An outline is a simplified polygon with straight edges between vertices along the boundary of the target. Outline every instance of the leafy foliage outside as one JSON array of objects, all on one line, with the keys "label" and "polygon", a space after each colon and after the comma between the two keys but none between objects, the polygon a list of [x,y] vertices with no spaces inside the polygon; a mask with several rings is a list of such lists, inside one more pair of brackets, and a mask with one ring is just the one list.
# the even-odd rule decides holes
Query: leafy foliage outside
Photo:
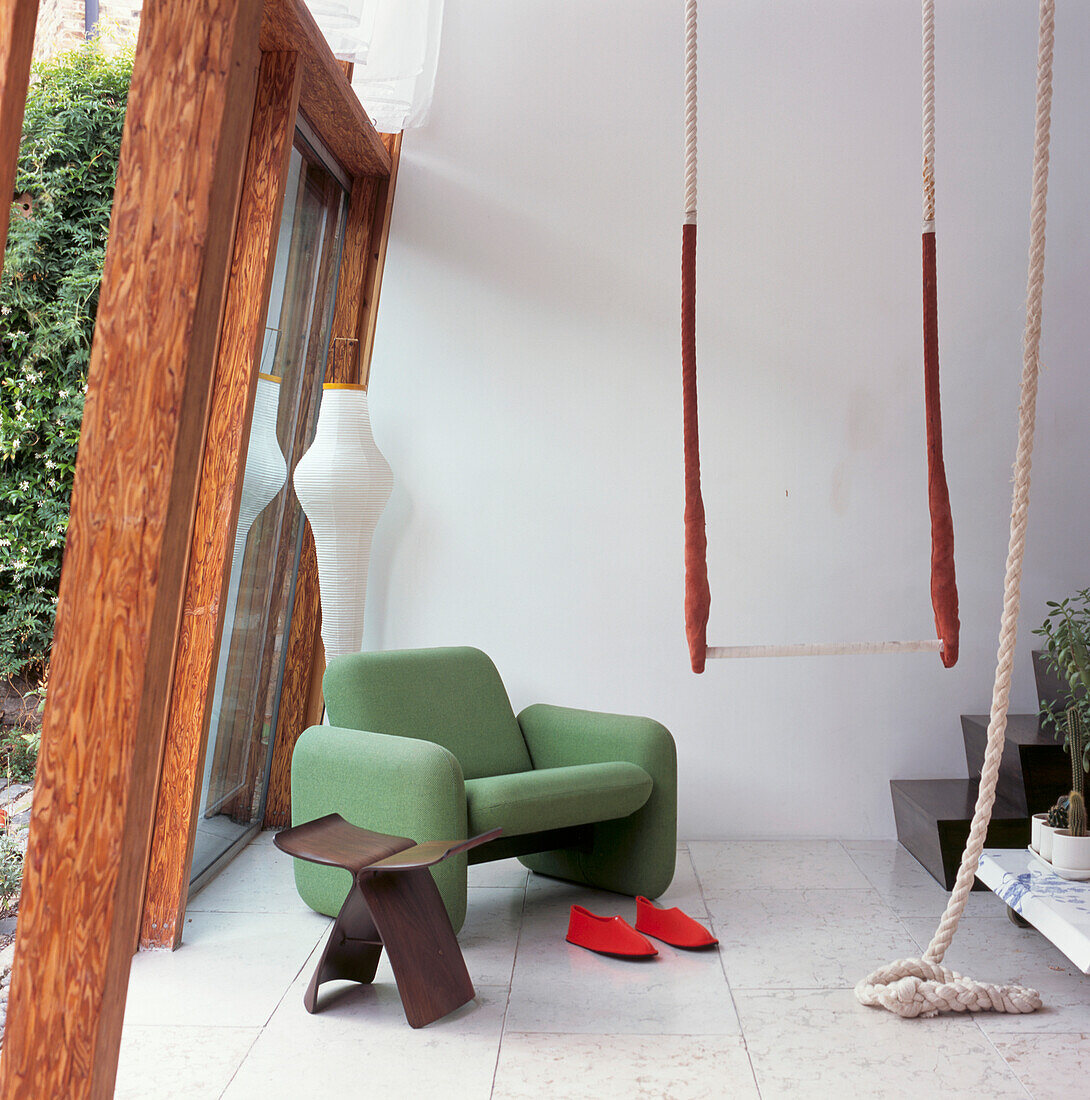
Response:
[{"label": "leafy foliage outside", "polygon": [[7,911],[17,903],[21,889],[24,854],[19,843],[6,832],[0,832],[0,912]]},{"label": "leafy foliage outside", "polygon": [[6,782],[31,783],[35,777],[35,770],[41,737],[40,727],[5,729],[0,732],[0,778]]},{"label": "leafy foliage outside", "polygon": [[36,66],[27,101],[13,207],[0,291],[0,677],[43,670],[50,648],[90,351],[132,63],[131,51],[111,58],[94,41]]},{"label": "leafy foliage outside", "polygon": [[[1041,714],[1044,727],[1052,730],[1057,738],[1064,737],[1066,750],[1071,750],[1068,712],[1072,711],[1082,729],[1090,729],[1090,587],[1060,601],[1045,601],[1049,610],[1044,623],[1034,633],[1044,639],[1048,666],[1066,682],[1071,695],[1060,705],[1043,704]],[[1090,772],[1090,738],[1084,738],[1082,746],[1083,769]]]}]

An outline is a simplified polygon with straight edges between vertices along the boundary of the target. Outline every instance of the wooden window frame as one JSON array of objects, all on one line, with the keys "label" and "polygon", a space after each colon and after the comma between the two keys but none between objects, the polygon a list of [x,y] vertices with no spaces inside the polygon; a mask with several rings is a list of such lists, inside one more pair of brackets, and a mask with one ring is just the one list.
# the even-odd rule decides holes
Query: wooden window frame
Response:
[{"label": "wooden window frame", "polygon": [[[109,1097],[113,1091],[132,951],[142,926],[147,945],[176,945],[188,886],[196,803],[256,372],[295,116],[299,111],[353,181],[334,317],[329,372],[337,380],[366,380],[401,140],[377,135],[301,0],[164,0],[144,8],[133,73],[93,346],[44,720],[0,1076],[0,1097]],[[320,649],[316,569],[308,530],[294,604],[267,820],[288,814],[285,761],[307,718],[321,706],[313,688]],[[0,0],[0,190],[13,187],[38,0]]]}]

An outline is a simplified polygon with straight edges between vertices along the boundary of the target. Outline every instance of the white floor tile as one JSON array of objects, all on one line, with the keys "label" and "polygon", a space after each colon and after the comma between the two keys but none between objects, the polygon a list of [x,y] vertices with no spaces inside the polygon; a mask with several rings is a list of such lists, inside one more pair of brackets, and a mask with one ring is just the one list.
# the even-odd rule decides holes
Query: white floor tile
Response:
[{"label": "white floor tile", "polygon": [[510,985],[526,894],[523,889],[490,888],[469,890],[467,917],[458,938],[474,986]]},{"label": "white floor tile", "polygon": [[299,914],[223,913],[196,913],[186,919],[183,945],[176,951],[141,951],[133,958],[126,1009],[126,1024],[260,1026],[266,1022],[330,923],[329,919],[309,911]]},{"label": "white floor tile", "polygon": [[653,899],[659,907],[678,907],[694,918],[703,922],[707,916],[703,890],[695,870],[691,855],[688,849],[679,849],[676,859],[674,877],[668,889],[658,899]]},{"label": "white floor tile", "polygon": [[238,826],[238,832],[231,836],[225,835],[227,831],[223,829],[210,829],[203,827],[203,823],[197,827],[195,835],[192,868],[195,873],[202,872],[229,849],[245,832],[245,828]]},{"label": "white floor tile", "polygon": [[878,1100],[935,1098],[962,1100],[987,1096],[990,1100],[1027,1099],[1025,1090],[986,1037],[975,1026],[944,1018],[905,1021],[882,1010],[861,1007],[849,990],[822,991],[741,991],[736,994],[748,1049],[763,1100],[799,1100],[842,1100],[846,1097],[864,1096]]},{"label": "white floor tile", "polygon": [[1029,1036],[998,1036],[993,1039],[997,1049],[1030,1094],[1037,1100],[1057,1100],[1062,1097],[1085,1095],[1090,1084],[1090,1032],[1055,1034],[1040,1033]]},{"label": "white floor tile", "polygon": [[255,1027],[166,1026],[126,1025],[122,1037],[114,1100],[144,1100],[151,1096],[165,1100],[217,1100],[262,1030]]},{"label": "white floor tile", "polygon": [[[938,924],[950,895],[915,858],[897,842],[846,842],[844,847],[866,878],[898,916],[928,918]],[[990,891],[971,892],[966,908],[966,915],[993,916],[1005,919],[1006,905]]]},{"label": "white floor tile", "polygon": [[310,911],[296,891],[292,858],[274,847],[272,831],[258,834],[227,867],[192,899],[187,907],[187,913],[220,912],[300,913]]},{"label": "white floor tile", "polygon": [[721,1100],[726,1097],[736,1100],[759,1097],[745,1047],[741,1037],[645,1035],[615,1036],[591,1036],[575,1034],[528,1034],[505,1032],[496,1075],[493,1100],[540,1100],[547,1097],[568,1100],[598,1100],[623,1097],[638,1100]]},{"label": "white floor tile", "polygon": [[915,943],[905,928],[873,890],[740,890],[729,896],[708,898],[712,929],[720,941],[724,969],[733,988],[766,989],[805,989],[851,987],[867,973],[891,961],[916,953]]},{"label": "white floor tile", "polygon": [[191,904],[180,952],[141,953],[133,961],[117,1095],[268,1100],[339,1094],[510,1100],[520,1097],[753,1097],[755,1077],[764,1099],[841,1100],[845,1097],[1035,1097],[1042,1100],[1085,1092],[1090,1024],[1090,982],[1034,931],[1015,928],[991,893],[974,894],[945,962],[956,970],[989,980],[1018,981],[1040,988],[1047,1007],[1029,1016],[978,1015],[907,1022],[857,1005],[849,987],[873,968],[920,951],[930,938],[948,896],[900,846],[890,841],[701,841],[679,846],[677,874],[659,905],[676,906],[712,927],[723,943],[717,952],[684,952],[658,943],[659,957],[639,963],[600,956],[564,942],[572,903],[635,922],[634,899],[530,874],[514,860],[482,865],[470,870],[469,912],[460,940],[478,996],[471,1004],[418,1032],[409,1027],[386,959],[371,986],[335,982],[323,986],[318,1014],[307,1015],[301,1001],[331,922],[306,908],[295,892],[291,863],[264,833]]},{"label": "white floor tile", "polygon": [[690,841],[689,849],[696,872],[706,896],[730,893],[735,890],[828,888],[833,889],[870,889],[870,883],[838,841],[802,840],[748,841]]},{"label": "white floor tile", "polygon": [[525,887],[529,870],[514,858],[472,865],[468,869],[468,888],[488,888],[497,887],[506,888]]},{"label": "white floor tile", "polygon": [[618,913],[634,924],[634,901],[621,896],[555,882],[548,888],[543,885],[529,889],[516,960],[506,1027],[514,1031],[598,1034],[656,1034],[733,1035],[738,1032],[737,1017],[716,951],[683,951],[655,941],[659,956],[646,960],[627,960],[604,956],[565,942],[571,904],[580,904],[600,915]]},{"label": "white floor tile", "polygon": [[310,1016],[301,1005],[304,982],[297,982],[243,1062],[224,1095],[224,1100],[273,1100],[333,1096],[373,1096],[401,1100],[440,1096],[457,1100],[488,1100],[499,1047],[507,988],[478,988],[475,1001],[423,1029],[412,1029],[405,1020],[395,986],[385,983],[368,986],[340,983],[335,996],[322,998],[320,1011]]},{"label": "white floor tile", "polygon": [[594,1034],[735,1035],[739,1030],[734,1005],[714,952],[698,957],[661,946],[658,958],[640,962],[604,957],[564,943],[551,959],[538,959],[529,964],[518,958],[506,1020],[511,1029],[521,1031]]}]

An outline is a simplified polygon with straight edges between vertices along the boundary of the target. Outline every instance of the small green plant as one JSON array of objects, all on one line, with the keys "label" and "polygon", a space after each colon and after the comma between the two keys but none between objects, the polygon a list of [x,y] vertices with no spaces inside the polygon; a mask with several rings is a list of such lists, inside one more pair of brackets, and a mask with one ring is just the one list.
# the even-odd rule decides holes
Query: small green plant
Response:
[{"label": "small green plant", "polygon": [[49,653],[79,435],[82,421],[85,385],[132,62],[131,52],[108,58],[94,41],[36,66],[26,105],[11,221],[0,288],[0,677],[41,671]]},{"label": "small green plant", "polygon": [[6,831],[0,834],[0,909],[8,910],[18,902],[22,881],[24,855],[20,846]]},{"label": "small green plant", "polygon": [[[1060,602],[1047,601],[1049,610],[1044,622],[1034,633],[1043,638],[1047,663],[1068,685],[1071,697],[1061,705],[1043,704],[1041,709],[1042,727],[1053,731],[1056,736],[1064,736],[1065,750],[1071,752],[1069,711],[1074,710],[1083,730],[1090,726],[1090,587]],[[1081,763],[1083,771],[1090,771],[1090,738],[1082,738]]]}]

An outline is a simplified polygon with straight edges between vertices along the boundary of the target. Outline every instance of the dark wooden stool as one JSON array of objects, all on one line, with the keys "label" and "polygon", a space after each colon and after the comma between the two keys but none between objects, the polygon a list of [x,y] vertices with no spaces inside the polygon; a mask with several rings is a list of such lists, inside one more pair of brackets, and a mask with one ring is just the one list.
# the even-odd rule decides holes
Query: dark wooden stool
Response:
[{"label": "dark wooden stool", "polygon": [[413,1028],[423,1027],[473,999],[474,989],[442,899],[428,868],[455,854],[494,839],[503,831],[499,828],[463,841],[438,841],[416,844],[413,840],[357,828],[335,813],[279,832],[274,839],[276,846],[294,857],[350,871],[354,882],[336,919],[318,965],[303,998],[307,1012],[316,1012],[318,986],[326,981],[338,979],[369,983],[374,979],[383,946],[387,949],[407,1020]]}]

